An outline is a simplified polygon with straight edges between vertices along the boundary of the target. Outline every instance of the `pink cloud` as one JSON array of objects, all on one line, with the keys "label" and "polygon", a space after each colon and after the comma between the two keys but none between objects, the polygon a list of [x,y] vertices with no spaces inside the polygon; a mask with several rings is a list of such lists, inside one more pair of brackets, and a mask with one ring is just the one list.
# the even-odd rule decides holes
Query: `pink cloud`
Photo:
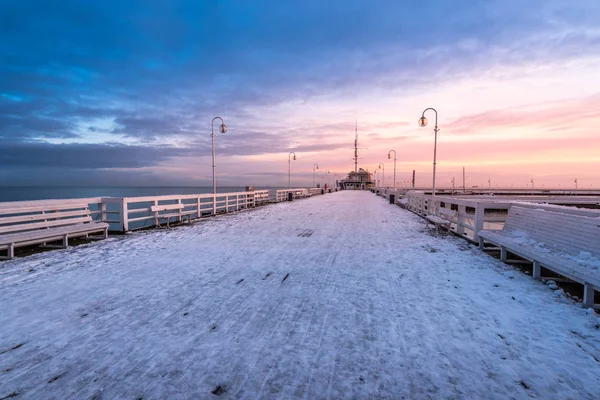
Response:
[{"label": "pink cloud", "polygon": [[498,130],[510,128],[516,128],[529,129],[534,128],[544,130],[564,131],[579,127],[600,126],[600,94],[592,97],[536,105],[535,107],[512,108],[500,110],[493,110],[478,114],[464,116],[454,121],[445,127],[449,134],[456,135],[466,134],[471,135],[479,134],[483,131],[490,130]]}]

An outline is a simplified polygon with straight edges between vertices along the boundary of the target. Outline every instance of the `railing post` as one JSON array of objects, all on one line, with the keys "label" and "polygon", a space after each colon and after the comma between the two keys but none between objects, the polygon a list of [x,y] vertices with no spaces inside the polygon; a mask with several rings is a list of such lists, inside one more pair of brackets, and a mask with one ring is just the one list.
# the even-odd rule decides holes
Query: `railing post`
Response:
[{"label": "railing post", "polygon": [[428,215],[439,215],[438,208],[439,210],[439,201],[435,200],[433,197],[429,199],[428,204]]},{"label": "railing post", "polygon": [[484,223],[485,210],[485,206],[479,203],[477,203],[475,212],[474,223],[474,227],[473,240],[478,241],[478,232],[483,229]]},{"label": "railing post", "polygon": [[129,230],[128,225],[128,206],[127,199],[125,198],[121,198],[120,216],[122,232],[126,232]]},{"label": "railing post", "polygon": [[[159,219],[158,215],[159,213],[158,211],[154,213],[154,216],[155,226],[158,226],[159,224]],[[153,200],[153,206],[157,206],[158,204],[158,200]]]},{"label": "railing post", "polygon": [[105,222],[107,219],[107,205],[104,201],[104,199],[101,200],[100,209],[101,212],[100,217],[102,222]]},{"label": "railing post", "polygon": [[197,218],[200,219],[202,215],[201,214],[201,199],[198,195],[197,200]]},{"label": "railing post", "polygon": [[216,194],[213,194],[213,199],[212,197],[213,205],[212,203],[213,207],[213,215],[216,215]]},{"label": "railing post", "polygon": [[[181,212],[183,212],[183,208],[182,210],[181,208],[179,212],[180,214],[178,217],[178,222],[181,223],[182,223],[183,217],[181,215]],[[182,200],[180,199],[178,199],[178,205],[181,205],[182,204]]]},{"label": "railing post", "polygon": [[465,231],[464,226],[464,217],[466,213],[466,206],[464,205],[460,205],[458,206],[457,225],[457,234],[463,236]]}]

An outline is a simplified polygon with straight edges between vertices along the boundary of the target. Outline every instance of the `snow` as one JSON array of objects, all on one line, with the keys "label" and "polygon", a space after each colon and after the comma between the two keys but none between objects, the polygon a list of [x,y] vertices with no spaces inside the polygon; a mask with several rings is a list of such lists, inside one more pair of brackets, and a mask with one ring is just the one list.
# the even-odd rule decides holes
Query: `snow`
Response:
[{"label": "snow", "polygon": [[571,256],[566,256],[575,261],[579,265],[586,268],[595,269],[595,270],[600,269],[600,259],[593,256],[591,252],[585,251],[581,251],[577,257]]},{"label": "snow", "polygon": [[591,399],[600,398],[600,323],[596,315],[540,282],[514,270],[461,239],[427,229],[424,220],[368,192],[346,191],[200,221],[191,226],[140,232],[66,250],[46,252],[0,264],[0,397],[68,399],[113,398],[134,399],[287,398],[426,399]]},{"label": "snow", "polygon": [[509,270],[510,271],[505,271],[503,274],[505,277],[510,279],[514,279],[515,275],[513,271]]}]

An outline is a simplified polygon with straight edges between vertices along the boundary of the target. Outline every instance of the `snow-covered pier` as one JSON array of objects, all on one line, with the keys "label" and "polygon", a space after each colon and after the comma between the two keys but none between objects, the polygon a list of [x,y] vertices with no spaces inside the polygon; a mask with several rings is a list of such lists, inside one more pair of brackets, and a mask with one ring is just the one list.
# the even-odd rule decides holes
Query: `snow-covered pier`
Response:
[{"label": "snow-covered pier", "polygon": [[226,214],[168,230],[143,231],[77,247],[34,255],[0,263],[0,399],[89,399],[93,398],[154,399],[253,398],[292,399],[506,399],[595,399],[600,398],[600,322],[594,312],[486,254],[467,241],[450,235],[435,235],[418,216],[366,191],[346,191],[297,202],[286,202],[234,214]]}]

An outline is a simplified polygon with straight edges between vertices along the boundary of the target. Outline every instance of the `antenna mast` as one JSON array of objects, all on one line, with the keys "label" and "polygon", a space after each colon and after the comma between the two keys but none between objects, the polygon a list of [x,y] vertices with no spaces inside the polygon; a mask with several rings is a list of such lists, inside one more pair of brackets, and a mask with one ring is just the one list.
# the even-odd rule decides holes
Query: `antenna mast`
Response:
[{"label": "antenna mast", "polygon": [[356,119],[355,132],[355,141],[354,143],[355,147],[354,152],[355,170],[354,172],[359,172],[357,171],[358,157],[358,140],[357,125],[357,121]]}]

